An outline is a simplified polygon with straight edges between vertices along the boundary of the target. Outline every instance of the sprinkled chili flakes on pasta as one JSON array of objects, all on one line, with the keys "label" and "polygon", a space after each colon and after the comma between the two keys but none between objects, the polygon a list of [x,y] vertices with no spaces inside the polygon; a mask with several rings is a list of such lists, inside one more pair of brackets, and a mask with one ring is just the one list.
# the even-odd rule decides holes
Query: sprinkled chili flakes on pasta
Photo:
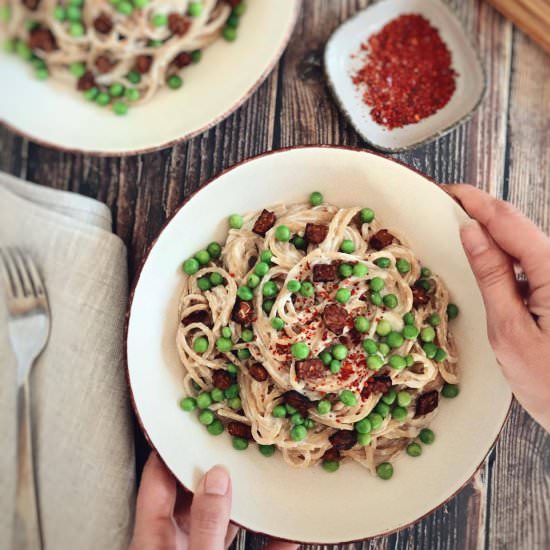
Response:
[{"label": "sprinkled chili flakes on pasta", "polygon": [[221,36],[230,43],[236,39],[240,19],[246,10],[246,3],[239,0],[0,0],[0,26],[7,30],[6,50],[16,53],[33,66],[37,78],[44,80],[51,76],[68,82],[84,94],[84,98],[101,106],[110,105],[115,114],[124,115],[129,106],[147,102],[163,87],[178,89],[184,84],[180,73],[187,66],[200,61],[202,50]]},{"label": "sprinkled chili flakes on pasta", "polygon": [[198,410],[199,419],[213,436],[229,431],[235,449],[244,450],[253,442],[266,457],[279,450],[287,463],[298,468],[320,463],[327,472],[335,472],[343,460],[355,460],[383,479],[393,476],[392,460],[404,449],[411,456],[420,456],[423,444],[433,443],[434,433],[427,427],[437,411],[441,395],[450,399],[458,394],[458,369],[456,348],[447,324],[459,314],[441,278],[420,263],[401,235],[384,225],[370,208],[340,208],[323,202],[322,194],[313,192],[308,203],[280,205],[244,216],[234,214],[228,218],[229,231],[224,244],[213,242],[183,263],[185,279],[179,307],[178,351],[185,370],[184,385],[187,396],[179,403],[185,411]]}]

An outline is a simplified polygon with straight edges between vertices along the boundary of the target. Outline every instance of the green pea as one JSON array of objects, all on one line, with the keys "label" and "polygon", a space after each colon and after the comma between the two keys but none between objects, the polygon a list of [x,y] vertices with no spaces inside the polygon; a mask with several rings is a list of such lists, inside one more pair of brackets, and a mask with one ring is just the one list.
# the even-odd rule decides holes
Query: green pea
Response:
[{"label": "green pea", "polygon": [[224,280],[223,276],[220,273],[216,272],[212,272],[209,277],[210,282],[213,287],[216,286],[223,284]]},{"label": "green pea", "polygon": [[241,333],[241,339],[245,342],[251,342],[254,338],[254,332],[250,329],[244,329]]},{"label": "green pea", "polygon": [[310,418],[306,418],[304,421],[304,425],[308,430],[314,428],[315,424],[315,422]]},{"label": "green pea", "polygon": [[387,345],[388,343],[389,347],[395,349],[400,347],[404,342],[404,338],[399,332],[393,331],[388,334],[388,335],[386,339]]},{"label": "green pea", "polygon": [[434,356],[435,361],[440,362],[444,361],[447,357],[448,356],[447,352],[443,349],[441,348],[437,348],[437,350]]},{"label": "green pea", "polygon": [[231,214],[228,219],[228,223],[231,229],[241,229],[244,223],[243,217],[239,214]]},{"label": "green pea", "polygon": [[431,276],[432,274],[431,270],[430,269],[426,267],[422,267],[421,270],[421,275],[423,278],[427,278]]},{"label": "green pea", "polygon": [[10,38],[5,39],[5,40],[3,44],[3,48],[5,52],[10,53],[14,53],[16,50],[17,40]]},{"label": "green pea", "polygon": [[332,356],[336,359],[341,361],[342,360],[346,358],[348,354],[348,350],[346,346],[342,344],[337,344],[333,346],[332,351]]},{"label": "green pea", "polygon": [[160,14],[155,14],[151,19],[153,26],[158,27],[164,26],[167,25],[168,19],[167,15],[162,14],[158,13]]},{"label": "green pea", "polygon": [[237,356],[239,359],[244,361],[245,360],[249,359],[251,356],[251,354],[249,350],[245,348],[241,349],[240,348],[237,352]]},{"label": "green pea", "polygon": [[266,457],[270,457],[274,454],[276,449],[275,445],[258,445],[258,448],[261,454]]},{"label": "green pea", "polygon": [[392,411],[392,417],[396,420],[400,421],[404,420],[407,416],[407,409],[399,406],[396,406]]},{"label": "green pea", "polygon": [[17,42],[15,47],[18,54],[22,59],[26,60],[30,60],[32,57],[32,51],[30,48],[24,41],[21,40]]},{"label": "green pea", "polygon": [[380,277],[375,277],[369,281],[369,285],[371,289],[375,292],[379,292],[380,291],[384,288],[385,284],[384,280]]},{"label": "green pea", "polygon": [[197,286],[198,286],[200,290],[205,291],[209,290],[211,288],[211,284],[209,278],[210,277],[204,276],[206,277],[199,278],[197,281]]},{"label": "green pea", "polygon": [[201,15],[202,13],[203,7],[201,3],[199,2],[190,2],[188,8],[188,12],[191,17],[197,17]]},{"label": "green pea", "polygon": [[392,388],[385,394],[381,397],[382,402],[386,403],[386,404],[390,405],[394,403],[397,397],[397,392]]},{"label": "green pea", "polygon": [[290,292],[295,293],[299,291],[301,287],[301,283],[297,280],[290,280],[287,284],[287,288]]},{"label": "green pea", "polygon": [[117,115],[122,116],[126,114],[128,110],[128,105],[125,103],[121,101],[117,101],[112,104],[112,106],[113,112]]},{"label": "green pea", "polygon": [[455,319],[458,315],[459,313],[459,309],[457,305],[452,303],[449,303],[447,307],[447,315],[449,320]]},{"label": "green pea", "polygon": [[389,359],[389,364],[393,369],[400,370],[404,369],[406,366],[406,362],[405,358],[399,355],[392,355]]},{"label": "green pea", "polygon": [[378,346],[376,342],[372,339],[368,338],[363,341],[362,344],[363,349],[370,355],[376,354],[378,350]]},{"label": "green pea", "polygon": [[353,241],[353,240],[348,239],[344,239],[341,244],[340,247],[340,251],[344,253],[351,254],[355,251],[355,245]]},{"label": "green pea", "polygon": [[339,461],[335,460],[326,460],[322,462],[322,466],[325,471],[331,473],[336,472],[339,468],[340,464]]},{"label": "green pea", "polygon": [[132,4],[128,1],[123,0],[116,3],[116,10],[125,15],[129,15],[133,12],[133,8]]},{"label": "green pea", "polygon": [[422,347],[426,355],[429,359],[434,359],[437,352],[437,346],[432,342],[427,342],[422,345]]},{"label": "green pea", "polygon": [[215,419],[214,413],[208,409],[207,409],[200,411],[199,418],[199,422],[207,426],[211,424]]},{"label": "green pea", "polygon": [[274,304],[274,301],[272,300],[265,300],[262,305],[262,308],[266,314],[269,314],[271,311]]},{"label": "green pea", "polygon": [[254,271],[257,276],[262,277],[266,275],[269,271],[269,267],[268,263],[262,261],[258,263],[255,267]]},{"label": "green pea", "polygon": [[428,317],[428,322],[431,326],[435,327],[439,325],[441,323],[441,319],[439,315],[440,314],[434,313]]},{"label": "green pea", "polygon": [[147,44],[148,44],[149,47],[159,47],[164,44],[163,40],[154,39],[150,39]]},{"label": "green pea", "polygon": [[307,297],[311,297],[313,296],[315,291],[314,288],[313,284],[310,282],[306,281],[301,284],[300,292],[299,290],[300,295],[307,298]]},{"label": "green pea", "polygon": [[71,21],[77,22],[81,21],[82,15],[81,10],[79,6],[72,5],[68,5],[66,9],[66,15],[70,22]]},{"label": "green pea", "polygon": [[356,277],[361,278],[368,274],[368,267],[366,264],[362,263],[358,263],[353,266],[353,275]]},{"label": "green pea", "polygon": [[253,296],[253,293],[251,289],[247,286],[242,286],[238,288],[237,293],[238,296],[241,300],[248,301],[252,300]]},{"label": "green pea", "polygon": [[197,404],[196,400],[192,397],[184,397],[180,402],[180,408],[186,412],[190,412],[196,409],[197,405]]},{"label": "green pea", "polygon": [[409,340],[414,340],[418,337],[419,331],[414,325],[405,325],[402,332],[404,338],[405,338]]},{"label": "green pea", "polygon": [[412,355],[413,354],[408,354],[405,358],[407,367],[411,367],[414,363],[414,359]]},{"label": "green pea", "polygon": [[290,420],[292,425],[297,426],[295,425],[300,425],[304,424],[304,419],[301,414],[297,413],[295,413],[291,416]]},{"label": "green pea", "polygon": [[93,102],[99,93],[99,90],[95,87],[93,87],[86,90],[85,90],[83,94],[86,99]]},{"label": "green pea", "polygon": [[403,274],[408,273],[411,269],[411,267],[410,262],[403,258],[401,258],[396,261],[396,267],[399,272]]},{"label": "green pea", "polygon": [[7,5],[2,5],[4,6],[0,6],[0,21],[5,22],[9,22],[11,18],[12,13],[11,11],[11,7]]},{"label": "green pea", "polygon": [[113,83],[109,88],[109,94],[113,97],[121,97],[124,93],[125,89],[123,85],[120,83]]},{"label": "green pea", "polygon": [[140,97],[140,91],[135,88],[127,88],[125,94],[128,100],[131,101],[137,101]]},{"label": "green pea", "polygon": [[141,82],[141,75],[138,71],[132,70],[126,75],[127,80],[131,83],[133,84],[137,84]]},{"label": "green pea", "polygon": [[205,265],[209,263],[211,259],[209,254],[207,250],[200,250],[195,254],[195,258],[199,263],[201,265]]},{"label": "green pea", "polygon": [[364,208],[360,210],[360,218],[362,223],[371,223],[375,218],[375,213],[372,209],[368,208]]},{"label": "green pea", "polygon": [[69,70],[72,75],[78,78],[79,78],[84,75],[86,71],[86,67],[84,63],[78,62],[74,62],[69,65]]},{"label": "green pea", "polygon": [[351,297],[351,293],[349,289],[345,288],[339,288],[336,293],[335,297],[338,302],[343,304],[348,302],[349,301]]},{"label": "green pea", "polygon": [[220,257],[221,256],[222,248],[220,244],[216,242],[211,242],[207,247],[207,251],[210,257],[215,259]]},{"label": "green pea", "polygon": [[391,324],[387,320],[383,319],[378,322],[378,324],[376,328],[376,333],[381,336],[387,336],[392,330]]},{"label": "green pea", "polygon": [[273,281],[268,281],[263,285],[262,290],[262,295],[268,298],[272,298],[276,296],[278,294],[279,290],[277,284]]},{"label": "green pea", "polygon": [[420,337],[423,342],[432,342],[435,338],[436,334],[434,329],[430,326],[431,327],[426,327],[422,329],[420,333]]},{"label": "green pea", "polygon": [[359,433],[357,437],[357,443],[362,446],[366,446],[370,444],[372,442],[372,438],[371,434],[367,433]]},{"label": "green pea", "polygon": [[248,440],[243,438],[237,437],[233,437],[232,440],[232,445],[235,450],[245,450],[248,448],[249,444]]},{"label": "green pea", "polygon": [[347,406],[355,406],[357,403],[357,398],[355,394],[351,391],[346,389],[340,393],[339,398],[342,403]]},{"label": "green pea", "polygon": [[230,327],[223,327],[221,331],[222,336],[225,338],[231,338],[232,336],[232,332]]},{"label": "green pea", "polygon": [[322,204],[324,200],[323,196],[320,192],[316,191],[312,192],[309,199],[310,199],[310,204],[313,206],[318,206]]},{"label": "green pea", "polygon": [[435,439],[435,435],[434,433],[431,429],[425,428],[420,431],[419,436],[419,438],[423,444],[432,444]]},{"label": "green pea", "polygon": [[310,352],[309,348],[306,343],[300,342],[292,344],[291,349],[292,356],[296,359],[301,360],[307,359]]},{"label": "green pea", "polygon": [[275,236],[276,240],[284,242],[286,242],[290,240],[291,234],[289,227],[285,225],[280,225],[276,227],[275,232]]},{"label": "green pea", "polygon": [[384,296],[383,297],[383,302],[386,307],[390,309],[394,309],[398,304],[398,299],[396,295],[391,293]]},{"label": "green pea", "polygon": [[213,401],[216,402],[220,402],[224,400],[225,398],[224,391],[218,388],[213,388],[210,393]]},{"label": "green pea", "polygon": [[332,407],[330,400],[322,399],[317,403],[316,408],[318,413],[322,415],[328,414],[331,411]]},{"label": "green pea", "polygon": [[101,106],[105,106],[109,104],[111,99],[109,95],[110,94],[108,94],[104,92],[100,92],[97,96],[95,100],[97,104]]},{"label": "green pea", "polygon": [[332,361],[332,356],[330,352],[326,350],[325,349],[319,356],[319,358],[324,362],[322,363],[326,366],[329,366],[331,361]]},{"label": "green pea", "polygon": [[383,422],[383,417],[379,414],[375,412],[373,412],[369,414],[367,418],[368,418],[371,424],[372,430],[374,430],[379,429]]},{"label": "green pea", "polygon": [[343,278],[350,277],[353,273],[353,267],[351,264],[343,263],[339,265],[339,273]]},{"label": "green pea", "polygon": [[277,405],[279,406],[274,407],[272,411],[272,416],[276,417],[277,418],[282,418],[286,416],[287,412],[285,406],[281,405]]},{"label": "green pea", "polygon": [[378,346],[378,350],[383,356],[387,356],[388,355],[390,351],[390,347],[384,342],[380,342]]},{"label": "green pea", "polygon": [[378,370],[384,365],[384,360],[380,357],[377,355],[370,355],[367,359],[367,365],[369,369],[377,371]]},{"label": "green pea", "polygon": [[289,404],[287,404],[285,405],[287,413],[287,414],[291,415],[297,412],[297,410]]},{"label": "green pea", "polygon": [[198,395],[196,399],[196,403],[199,409],[207,409],[212,403],[211,395],[207,392],[203,392]]},{"label": "green pea", "polygon": [[426,291],[429,291],[431,288],[431,284],[429,280],[425,279],[419,279],[416,284],[418,286]]},{"label": "green pea", "polygon": [[369,434],[372,429],[372,427],[369,419],[368,418],[364,418],[356,423],[355,423],[354,427],[357,432],[361,434]]},{"label": "green pea", "polygon": [[228,402],[229,407],[233,410],[237,411],[241,409],[242,407],[242,403],[240,398],[238,397],[233,397],[235,398],[231,398]]},{"label": "green pea", "polygon": [[377,292],[371,292],[369,297],[372,304],[376,306],[380,306],[383,304],[383,300],[381,295]]},{"label": "green pea", "polygon": [[182,78],[178,75],[173,74],[168,77],[166,81],[168,87],[174,90],[180,89],[183,83]]},{"label": "green pea", "polygon": [[228,363],[227,366],[227,371],[233,376],[235,376],[238,372],[238,367],[232,363]]},{"label": "green pea", "polygon": [[47,68],[45,67],[40,67],[35,70],[35,77],[39,80],[46,80],[49,76],[49,72]]},{"label": "green pea", "polygon": [[260,279],[258,275],[254,273],[252,273],[248,278],[247,282],[247,286],[252,289],[257,287],[260,283]]},{"label": "green pea", "polygon": [[386,269],[387,268],[391,265],[391,262],[389,258],[385,257],[379,257],[381,258],[377,258],[374,262],[378,267]]},{"label": "green pea", "polygon": [[414,443],[409,444],[406,449],[407,454],[412,457],[417,457],[421,455],[422,453],[422,448],[418,443],[412,442]]},{"label": "green pea", "polygon": [[230,339],[222,337],[221,337],[216,340],[216,347],[219,352],[226,353],[230,351],[233,347],[233,343]]},{"label": "green pea", "polygon": [[390,407],[386,404],[381,401],[376,405],[374,410],[383,418],[387,417],[390,411]]},{"label": "green pea", "polygon": [[455,398],[459,393],[459,389],[458,385],[452,384],[447,384],[449,383],[445,384],[441,392],[444,397],[449,398]]},{"label": "green pea", "polygon": [[397,402],[400,407],[408,407],[410,404],[412,400],[410,393],[406,391],[399,391],[397,395]]},{"label": "green pea", "polygon": [[361,333],[364,333],[368,331],[370,327],[370,322],[367,318],[363,316],[360,316],[354,319],[354,326],[357,331]]},{"label": "green pea", "polygon": [[307,430],[305,426],[301,425],[296,425],[291,429],[290,433],[292,440],[297,442],[302,441],[307,437]]},{"label": "green pea", "polygon": [[393,475],[394,469],[393,471],[393,467],[390,462],[386,462],[379,464],[376,468],[377,475],[382,479],[385,480],[390,480]]},{"label": "green pea", "polygon": [[260,255],[260,259],[261,261],[269,264],[269,262],[271,262],[273,254],[271,251],[272,250],[265,249],[267,250],[262,251]]},{"label": "green pea", "polygon": [[218,419],[215,419],[211,424],[207,426],[207,430],[210,435],[216,436],[222,434],[224,431],[224,426],[222,422]]},{"label": "green pea", "polygon": [[415,321],[415,317],[414,316],[411,312],[407,312],[403,317],[403,320],[406,325],[414,325]]},{"label": "green pea", "polygon": [[284,322],[281,318],[277,317],[274,317],[271,321],[271,326],[276,330],[280,330],[284,327],[285,323]]},{"label": "green pea", "polygon": [[294,246],[298,249],[301,250],[306,250],[307,248],[307,242],[304,237],[299,236],[295,236],[291,241]]},{"label": "green pea", "polygon": [[332,374],[337,374],[340,372],[341,368],[341,361],[337,360],[338,359],[333,359],[330,364],[329,369]]},{"label": "green pea", "polygon": [[206,352],[208,348],[208,342],[207,338],[203,337],[197,337],[193,343],[193,348],[196,353],[200,353],[201,354]]},{"label": "green pea", "polygon": [[223,36],[226,41],[231,42],[235,41],[237,37],[237,33],[236,29],[226,26],[223,31]]},{"label": "green pea", "polygon": [[201,387],[195,380],[191,380],[191,384],[194,390],[197,391],[201,391]]}]

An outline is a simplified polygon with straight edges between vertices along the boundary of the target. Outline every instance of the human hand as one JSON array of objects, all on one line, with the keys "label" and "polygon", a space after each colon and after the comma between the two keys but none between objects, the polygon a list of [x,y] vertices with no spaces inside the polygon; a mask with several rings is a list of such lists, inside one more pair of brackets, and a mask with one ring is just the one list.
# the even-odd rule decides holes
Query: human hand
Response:
[{"label": "human hand", "polygon": [[[482,294],[487,316],[488,337],[504,373],[519,403],[549,432],[550,430],[550,238],[509,203],[498,200],[469,185],[458,184],[446,186],[446,190],[460,202],[466,211],[474,219],[461,226],[461,240]],[[527,277],[528,287],[527,297],[522,296],[513,270],[517,262]]]},{"label": "human hand", "polygon": [[[189,494],[178,494],[176,480],[166,468],[156,453],[152,451],[144,468],[137,499],[135,527],[130,550],[222,550],[228,547],[236,536],[239,527],[229,524],[232,492],[230,476],[222,466],[215,466],[200,480],[194,498]],[[299,545],[275,541],[266,546],[264,550],[296,550]]]}]

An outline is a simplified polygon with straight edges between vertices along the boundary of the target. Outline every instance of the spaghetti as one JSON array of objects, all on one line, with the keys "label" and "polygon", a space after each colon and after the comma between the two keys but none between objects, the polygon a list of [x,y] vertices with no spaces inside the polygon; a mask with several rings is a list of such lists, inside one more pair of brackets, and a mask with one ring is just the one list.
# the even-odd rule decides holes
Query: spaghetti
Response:
[{"label": "spaghetti", "polygon": [[309,204],[278,205],[266,211],[229,217],[230,230],[224,244],[213,243],[182,264],[185,274],[179,309],[177,347],[184,369],[184,387],[187,395],[180,404],[185,411],[199,410],[199,419],[214,436],[228,429],[236,449],[255,441],[265,455],[280,450],[287,464],[305,468],[321,462],[328,472],[337,469],[341,460],[354,460],[385,479],[391,476],[391,460],[403,450],[416,457],[420,453],[418,440],[426,442],[434,436],[426,427],[437,412],[440,395],[453,398],[458,392],[457,351],[447,323],[459,313],[441,279],[421,264],[398,231],[386,228],[369,208],[341,208],[323,203],[320,193],[313,193]]}]

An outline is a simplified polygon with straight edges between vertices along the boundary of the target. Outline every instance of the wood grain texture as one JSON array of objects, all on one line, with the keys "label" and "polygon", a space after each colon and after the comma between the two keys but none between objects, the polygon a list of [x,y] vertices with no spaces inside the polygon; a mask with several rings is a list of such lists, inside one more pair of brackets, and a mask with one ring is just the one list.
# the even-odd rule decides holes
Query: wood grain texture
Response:
[{"label": "wood grain texture", "polygon": [[[63,153],[38,146],[0,128],[0,169],[51,187],[78,192],[107,202],[113,213],[115,232],[123,238],[129,249],[129,270],[132,277],[161,226],[184,198],[222,170],[245,158],[275,148],[303,144],[365,145],[336,107],[323,77],[322,55],[325,42],[339,24],[370,3],[366,0],[303,0],[303,12],[286,53],[274,71],[247,103],[219,125],[187,142],[159,152],[120,159],[98,158]],[[448,0],[476,43],[487,74],[487,94],[480,108],[469,122],[433,143],[393,156],[443,182],[469,181],[499,197],[508,198],[545,229],[550,230],[550,66],[548,56],[486,3],[478,0]],[[444,506],[420,522],[393,535],[345,546],[308,547],[312,550],[344,548],[351,550],[438,549],[502,549],[527,550],[549,548],[550,438],[515,404],[498,444],[474,479]],[[260,550],[266,541],[262,536],[241,532],[232,547],[236,550]],[[140,433],[136,430],[138,466],[142,465],[148,450]]]}]

